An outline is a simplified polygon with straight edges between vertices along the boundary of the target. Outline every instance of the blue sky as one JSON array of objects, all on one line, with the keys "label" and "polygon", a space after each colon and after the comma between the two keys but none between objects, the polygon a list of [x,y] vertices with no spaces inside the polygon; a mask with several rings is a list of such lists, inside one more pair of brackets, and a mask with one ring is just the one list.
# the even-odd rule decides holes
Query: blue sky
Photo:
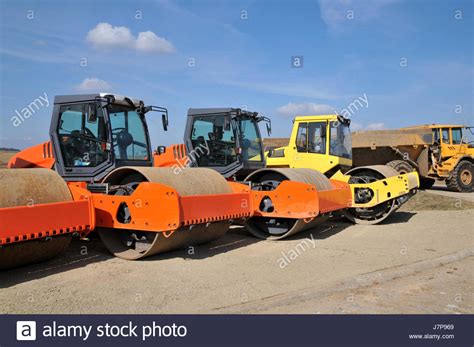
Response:
[{"label": "blue sky", "polygon": [[[274,138],[288,136],[294,114],[313,114],[344,110],[357,99],[365,96],[369,103],[350,113],[355,129],[380,129],[435,122],[473,123],[473,1],[407,0],[235,1],[27,1],[1,0],[0,37],[1,102],[0,107],[0,146],[23,148],[47,140],[52,107],[42,107],[19,126],[14,127],[10,117],[46,93],[51,103],[55,95],[94,92],[104,90],[141,98],[148,104],[166,106],[170,112],[170,127],[167,133],[162,132],[159,116],[149,115],[153,146],[181,142],[188,107],[243,107],[272,117]],[[303,67],[294,69],[291,58],[295,56],[303,56]]]}]

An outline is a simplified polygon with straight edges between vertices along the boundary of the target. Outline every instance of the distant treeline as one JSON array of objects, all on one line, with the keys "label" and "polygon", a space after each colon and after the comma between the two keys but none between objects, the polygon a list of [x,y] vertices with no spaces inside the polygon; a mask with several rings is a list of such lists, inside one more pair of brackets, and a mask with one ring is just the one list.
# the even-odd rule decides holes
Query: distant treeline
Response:
[{"label": "distant treeline", "polygon": [[17,152],[21,150],[14,148],[0,147],[0,151],[12,151]]}]

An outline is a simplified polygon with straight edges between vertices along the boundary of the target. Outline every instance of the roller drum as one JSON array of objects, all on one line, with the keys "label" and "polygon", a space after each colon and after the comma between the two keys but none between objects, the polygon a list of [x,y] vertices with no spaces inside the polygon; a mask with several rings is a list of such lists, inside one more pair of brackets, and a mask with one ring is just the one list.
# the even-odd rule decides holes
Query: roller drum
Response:
[{"label": "roller drum", "polygon": [[[43,204],[72,201],[72,197],[66,183],[56,172],[48,169],[2,169],[0,172],[0,208],[16,207],[21,206],[33,206],[37,204]],[[67,248],[71,240],[71,235],[61,235],[40,239],[9,244],[0,247],[0,269],[6,269],[46,260],[56,256]]]},{"label": "roller drum", "polygon": [[[246,223],[247,230],[254,236],[262,239],[275,240],[282,239],[303,231],[313,228],[328,219],[325,217],[319,216],[308,222],[302,219],[282,218],[254,217],[249,219]],[[267,168],[255,171],[246,178],[245,181],[262,183],[272,181],[277,183],[274,186],[275,189],[282,181],[287,180],[314,185],[318,191],[330,190],[332,187],[330,180],[324,176],[321,172],[312,169],[300,168]]]},{"label": "roller drum", "polygon": [[[163,232],[152,232],[129,230],[99,229],[99,234],[106,248],[113,254],[123,259],[134,260],[157,254],[210,242],[224,235],[230,227],[231,221],[221,221],[217,222],[180,227],[167,237]],[[214,170],[202,168],[184,168],[177,171],[172,168],[140,167],[125,167],[112,171],[103,181],[114,184],[125,184],[145,182],[159,183],[174,188],[180,196],[206,195],[213,194],[227,194],[232,193],[232,189],[224,178]]]}]

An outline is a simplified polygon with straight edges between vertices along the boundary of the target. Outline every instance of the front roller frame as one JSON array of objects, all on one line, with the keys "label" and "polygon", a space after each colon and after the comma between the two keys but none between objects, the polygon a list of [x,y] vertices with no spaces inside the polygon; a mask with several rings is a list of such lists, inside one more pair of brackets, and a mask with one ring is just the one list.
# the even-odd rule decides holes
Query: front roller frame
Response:
[{"label": "front roller frame", "polygon": [[91,213],[91,202],[87,200],[42,204],[27,206],[22,206],[0,209],[0,246],[26,241],[75,233],[84,236],[94,228],[94,219]]},{"label": "front roller frame", "polygon": [[[317,190],[314,186],[307,184],[298,182],[284,181],[274,191],[261,191],[251,190],[250,186],[239,183],[229,182],[234,192],[238,194],[247,194],[252,212],[251,217],[299,218],[315,218],[319,213],[319,199]],[[272,206],[271,211],[265,211],[262,207],[264,199],[270,199]]]},{"label": "front roller frame", "polygon": [[[368,208],[373,207],[387,201],[412,193],[418,189],[420,184],[418,174],[414,171],[409,173],[385,178],[371,183],[357,184],[350,184],[352,195],[352,204],[347,207],[356,208]],[[357,203],[357,189],[365,189],[369,188],[372,192],[372,199],[365,203]]]},{"label": "front roller frame", "polygon": [[[347,208],[351,203],[352,197],[349,184],[341,181],[334,180],[330,180],[331,185],[331,189],[325,190],[319,190],[314,186],[310,184],[294,181],[285,180],[281,182],[273,191],[263,191],[253,190],[247,185],[231,182],[229,183],[235,192],[244,192],[250,194],[250,198],[252,203],[252,217],[282,218],[305,219],[315,218],[319,215]],[[270,212],[261,210],[262,201],[267,198],[271,200],[274,209]]]},{"label": "front roller frame", "polygon": [[[321,214],[324,214],[346,208],[351,196],[349,185],[341,181],[330,180],[331,185],[331,189],[325,190],[319,190],[312,185],[294,181],[283,181],[274,191],[252,191],[255,209],[254,216],[286,218],[294,218],[298,219],[313,218]],[[256,209],[264,196],[270,196],[275,206],[275,211],[272,213],[264,213]]]},{"label": "front roller frame", "polygon": [[[96,194],[92,194],[93,203],[95,208],[97,227],[118,229],[137,230],[153,232],[165,232],[169,236],[177,229],[184,226],[229,220],[249,217],[252,212],[252,205],[249,201],[249,193],[217,194],[189,196],[180,196],[175,189],[158,183],[142,182],[130,196]],[[130,212],[130,221],[124,222],[118,219],[119,210],[124,207],[124,203]]]}]

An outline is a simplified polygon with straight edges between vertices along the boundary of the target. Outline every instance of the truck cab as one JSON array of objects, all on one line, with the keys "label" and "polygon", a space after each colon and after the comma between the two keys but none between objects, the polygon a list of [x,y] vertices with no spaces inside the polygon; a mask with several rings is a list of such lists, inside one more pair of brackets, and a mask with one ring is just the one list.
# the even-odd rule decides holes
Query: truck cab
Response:
[{"label": "truck cab", "polygon": [[459,154],[466,154],[469,152],[473,152],[472,148],[474,147],[474,139],[473,132],[474,128],[470,127],[465,127],[458,125],[434,125],[429,127],[431,128],[433,133],[433,144],[438,145],[440,149],[441,158],[452,157]]},{"label": "truck cab", "polygon": [[474,127],[455,125],[430,125],[433,133],[433,143],[431,147],[431,160],[430,174],[437,177],[444,178],[449,189],[457,191],[472,191],[474,176],[473,172],[474,160]]}]

